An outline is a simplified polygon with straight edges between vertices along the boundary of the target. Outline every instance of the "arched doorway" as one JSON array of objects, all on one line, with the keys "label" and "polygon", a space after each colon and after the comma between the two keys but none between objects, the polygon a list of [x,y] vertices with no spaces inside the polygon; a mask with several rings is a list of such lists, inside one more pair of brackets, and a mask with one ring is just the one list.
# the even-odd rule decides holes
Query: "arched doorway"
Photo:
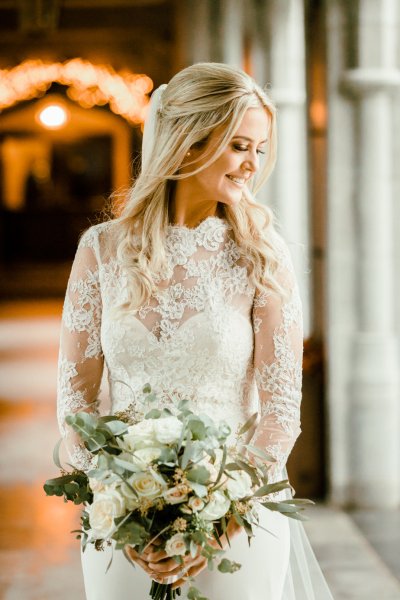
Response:
[{"label": "arched doorway", "polygon": [[63,293],[70,264],[80,232],[98,219],[111,192],[130,185],[132,156],[140,146],[140,126],[143,122],[148,101],[147,93],[152,89],[152,82],[148,77],[129,73],[118,74],[109,67],[96,65],[76,59],[64,63],[43,63],[39,61],[28,61],[9,71],[5,76],[7,83],[6,90],[0,86],[0,107],[6,108],[0,119],[0,165],[2,176],[0,195],[1,216],[0,269],[0,296],[15,297],[58,295]]}]

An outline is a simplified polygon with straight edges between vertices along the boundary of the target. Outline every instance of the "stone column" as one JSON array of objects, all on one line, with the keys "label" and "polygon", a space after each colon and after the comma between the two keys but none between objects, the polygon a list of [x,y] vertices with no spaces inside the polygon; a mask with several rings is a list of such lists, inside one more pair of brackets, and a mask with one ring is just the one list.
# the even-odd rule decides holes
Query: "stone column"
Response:
[{"label": "stone column", "polygon": [[278,137],[278,159],[271,181],[269,196],[273,201],[283,229],[283,235],[289,244],[299,279],[304,306],[305,328],[305,336],[310,335],[310,282],[304,273],[309,269],[309,211],[307,171],[306,110],[305,44],[303,0],[272,0],[266,5],[267,11],[268,34],[270,41],[270,71],[268,79],[271,84],[271,96],[277,107]]},{"label": "stone column", "polygon": [[176,55],[175,60],[177,64],[177,70],[198,62],[213,60],[213,48],[212,39],[213,35],[212,18],[212,0],[186,0],[182,2],[175,0],[175,15],[176,25],[175,29],[176,37]]},{"label": "stone column", "polygon": [[245,4],[242,0],[219,0],[219,30],[218,34],[219,58],[220,61],[236,67],[243,68],[243,56],[244,36],[243,27]]},{"label": "stone column", "polygon": [[343,82],[346,90],[355,95],[357,122],[356,138],[358,159],[354,191],[357,245],[356,263],[358,320],[353,339],[350,373],[350,406],[349,419],[350,479],[349,486],[350,502],[361,507],[397,507],[400,500],[400,452],[398,351],[394,323],[394,297],[393,212],[392,138],[393,116],[391,108],[391,93],[400,87],[400,71],[395,68],[395,36],[397,0],[360,0],[358,18],[358,68],[346,71]]}]

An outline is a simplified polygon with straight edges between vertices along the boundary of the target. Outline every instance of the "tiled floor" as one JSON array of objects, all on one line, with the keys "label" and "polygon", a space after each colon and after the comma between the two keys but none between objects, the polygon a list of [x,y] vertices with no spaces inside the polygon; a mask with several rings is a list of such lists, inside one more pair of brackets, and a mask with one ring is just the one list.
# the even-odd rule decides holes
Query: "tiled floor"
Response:
[{"label": "tiled floor", "polygon": [[[0,598],[7,600],[85,600],[79,561],[78,542],[70,532],[78,526],[78,510],[56,498],[47,498],[42,491],[43,479],[58,473],[52,462],[52,449],[58,438],[54,407],[57,351],[61,303],[54,302],[26,305],[0,305],[0,433],[1,439],[0,472]],[[330,507],[320,505],[309,509],[310,521],[305,523],[306,531],[336,600],[400,600],[400,511],[358,511],[346,513]]]}]

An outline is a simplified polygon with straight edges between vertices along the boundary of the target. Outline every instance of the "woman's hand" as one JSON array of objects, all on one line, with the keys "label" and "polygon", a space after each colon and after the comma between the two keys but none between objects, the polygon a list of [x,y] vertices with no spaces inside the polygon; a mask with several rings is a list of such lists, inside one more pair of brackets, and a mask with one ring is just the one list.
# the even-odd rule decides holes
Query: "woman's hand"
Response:
[{"label": "woman's hand", "polygon": [[[165,584],[170,582],[171,578],[178,577],[178,579],[172,583],[172,589],[179,587],[185,583],[188,578],[197,576],[207,565],[207,560],[200,553],[201,549],[199,546],[199,552],[194,558],[190,554],[183,557],[183,564],[177,564],[175,560],[168,556],[165,551],[158,549],[156,545],[150,545],[141,555],[133,548],[127,545],[125,548],[125,553],[129,559],[133,561],[143,568],[153,580]],[[241,528],[236,522],[234,518],[230,518],[227,527],[227,533],[230,540],[232,539],[240,532]],[[219,538],[224,549],[229,545],[225,534]],[[217,549],[221,548],[215,539],[208,544]]]},{"label": "woman's hand", "polygon": [[[136,563],[154,580],[160,583],[168,583],[175,577],[184,577],[178,581],[182,582],[188,577],[197,575],[207,564],[206,559],[199,554],[194,557],[187,555],[183,557],[183,564],[179,564],[164,551],[159,549],[154,545],[149,546],[141,555],[133,548],[127,545],[125,548],[125,553],[128,558]],[[172,588],[179,587],[180,583],[174,581]]]}]

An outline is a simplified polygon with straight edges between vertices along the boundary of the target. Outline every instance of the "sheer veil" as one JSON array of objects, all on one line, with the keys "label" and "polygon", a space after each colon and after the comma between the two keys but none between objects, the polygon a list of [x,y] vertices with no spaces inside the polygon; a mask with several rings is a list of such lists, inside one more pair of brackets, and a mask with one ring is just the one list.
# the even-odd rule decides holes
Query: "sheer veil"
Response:
[{"label": "sheer veil", "polygon": [[[281,600],[334,600],[311,546],[303,525],[301,521],[288,518],[290,531],[290,552],[288,568]],[[142,168],[147,165],[153,148],[157,113],[162,105],[162,94],[167,85],[163,84],[153,92],[151,99],[148,113],[144,127],[142,149]],[[286,499],[292,498],[291,490],[284,490]],[[288,479],[286,466],[282,473],[282,479]],[[271,600],[266,598],[261,600]]]},{"label": "sheer veil", "polygon": [[166,84],[162,84],[152,94],[147,116],[145,120],[142,144],[142,152],[141,159],[142,169],[147,166],[153,148],[155,135],[155,128],[157,113],[162,105],[162,96],[163,92],[167,86]]},{"label": "sheer veil", "polygon": [[[282,600],[334,600],[318,562],[312,548],[302,522],[288,517],[289,524],[291,548],[290,546],[289,564],[283,591]],[[290,490],[283,490],[287,499],[293,498]],[[287,471],[285,467],[282,473],[282,479],[288,479]]]}]

